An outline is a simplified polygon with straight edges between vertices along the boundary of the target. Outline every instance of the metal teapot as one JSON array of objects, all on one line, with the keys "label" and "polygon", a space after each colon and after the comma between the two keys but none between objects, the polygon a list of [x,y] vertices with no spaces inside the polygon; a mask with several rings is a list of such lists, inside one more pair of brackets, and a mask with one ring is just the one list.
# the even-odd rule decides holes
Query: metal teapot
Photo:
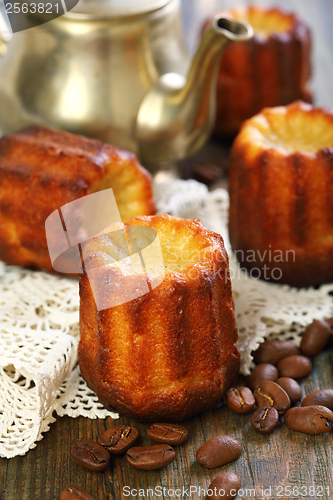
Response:
[{"label": "metal teapot", "polygon": [[[180,25],[180,0],[81,0],[73,10],[47,23],[14,34],[0,65],[0,128],[5,134],[33,123],[42,124],[95,138],[135,152],[145,166],[181,159],[194,153],[203,145],[209,136],[214,120],[216,74],[219,60],[224,48],[232,41],[250,39],[254,31],[248,24],[219,16],[215,17],[206,31],[192,62],[184,46]],[[29,14],[26,18],[29,28]]]}]

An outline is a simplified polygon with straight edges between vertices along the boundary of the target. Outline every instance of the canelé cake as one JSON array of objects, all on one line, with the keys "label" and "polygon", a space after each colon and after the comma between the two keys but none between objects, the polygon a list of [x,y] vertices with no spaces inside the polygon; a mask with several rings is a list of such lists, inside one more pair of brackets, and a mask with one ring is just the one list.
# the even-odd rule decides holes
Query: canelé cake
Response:
[{"label": "canel\u00e9 cake", "polygon": [[[134,264],[132,268],[126,262],[122,268],[117,263],[127,255],[120,247],[121,238],[113,226],[106,228],[103,233],[87,243],[83,250],[85,272],[80,278],[80,324],[81,334],[78,355],[82,375],[90,387],[106,407],[139,420],[148,421],[179,421],[215,406],[238,372],[239,366],[239,354],[236,347],[237,336],[227,255],[221,236],[208,230],[197,220],[187,220],[165,215],[148,217],[135,217],[125,223],[127,233],[135,236],[133,249],[148,248],[150,241],[144,230],[154,228],[158,237],[163,259],[159,259],[156,250],[145,258],[145,272]],[[105,304],[99,307],[101,297],[111,295],[117,286],[115,306],[108,308]],[[149,282],[149,293],[142,293],[143,282]],[[129,301],[129,296],[134,289],[138,297]]]},{"label": "canel\u00e9 cake", "polygon": [[231,154],[229,233],[232,247],[242,265],[252,272],[253,276],[301,287],[316,285],[333,281],[333,110],[317,107],[298,101],[286,107],[266,108],[259,114],[245,122],[234,142]]},{"label": "canel\u00e9 cake", "polygon": [[76,135],[39,126],[31,126],[19,132],[2,137],[0,141],[0,259],[10,264],[41,268],[51,271],[52,267],[48,250],[45,232],[45,221],[52,212],[74,200],[107,188],[112,188],[123,220],[139,214],[149,215],[155,213],[150,174],[139,164],[135,156],[131,153],[101,142]]},{"label": "canel\u00e9 cake", "polygon": [[306,24],[293,13],[287,12],[278,7],[269,9],[257,6],[239,7],[221,12],[225,15],[246,21],[254,28],[254,38],[244,42],[235,42],[228,47],[222,57],[218,74],[215,134],[221,137],[233,137],[238,133],[241,123],[246,119],[260,112],[262,108],[275,106],[286,105],[298,99],[311,102],[312,98],[308,83],[311,73],[311,40],[310,31]]}]

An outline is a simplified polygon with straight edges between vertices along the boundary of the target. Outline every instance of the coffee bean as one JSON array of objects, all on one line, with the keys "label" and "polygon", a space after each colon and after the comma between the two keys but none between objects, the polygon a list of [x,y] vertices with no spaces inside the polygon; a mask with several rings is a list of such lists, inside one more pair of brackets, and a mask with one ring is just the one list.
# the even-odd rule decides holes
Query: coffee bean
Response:
[{"label": "coffee bean", "polygon": [[322,434],[331,431],[333,423],[333,412],[324,406],[316,405],[314,406],[294,407],[289,409],[284,416],[284,421],[288,428],[297,431],[313,435]]},{"label": "coffee bean", "polygon": [[241,488],[241,482],[239,477],[235,474],[231,472],[222,473],[215,478],[209,486],[208,489],[213,491],[213,494],[208,496],[209,500],[227,500],[235,498],[239,489]]},{"label": "coffee bean", "polygon": [[89,470],[96,471],[100,471],[105,469],[109,465],[110,461],[110,455],[108,451],[102,446],[94,441],[86,440],[81,440],[74,444],[74,445],[71,449],[71,455],[74,460],[80,465],[85,468]]},{"label": "coffee bean", "polygon": [[288,395],[281,386],[272,381],[266,380],[260,383],[260,384],[254,392],[254,396],[258,407],[265,407],[269,406],[273,407],[277,410],[279,414],[283,414],[287,410],[290,408],[291,401]]},{"label": "coffee bean", "polygon": [[249,378],[249,386],[253,392],[263,380],[269,380],[276,381],[279,375],[277,368],[273,365],[269,363],[264,363],[258,365],[253,369]]},{"label": "coffee bean", "polygon": [[302,402],[302,406],[309,406],[318,405],[323,406],[330,409],[332,412],[333,410],[333,389],[320,389],[309,394],[304,398]]},{"label": "coffee bean", "polygon": [[285,390],[289,397],[291,402],[293,404],[301,400],[302,396],[302,389],[298,383],[297,382],[297,381],[289,377],[281,377],[275,382],[279,385]]},{"label": "coffee bean", "polygon": [[137,429],[133,427],[122,425],[117,425],[106,430],[103,435],[98,438],[98,443],[107,449],[110,453],[115,454],[121,454],[126,452],[134,443],[138,437],[139,433]]},{"label": "coffee bean", "polygon": [[277,365],[280,360],[288,356],[300,354],[300,351],[292,341],[274,340],[267,340],[261,344],[257,350],[253,353],[254,360],[256,364],[269,363],[275,365]]},{"label": "coffee bean", "polygon": [[163,423],[156,423],[149,428],[147,432],[149,437],[154,441],[160,443],[164,443],[172,445],[179,445],[183,443],[187,440],[188,436],[188,432],[186,428],[182,426],[173,424]]},{"label": "coffee bean", "polygon": [[246,387],[239,387],[237,388],[231,388],[227,391],[226,396],[226,403],[231,410],[237,413],[244,414],[250,412],[255,404],[255,400],[251,390]]},{"label": "coffee bean", "polygon": [[292,378],[297,379],[305,377],[310,374],[312,370],[312,366],[311,362],[307,357],[300,355],[294,355],[283,359],[279,362],[277,367],[279,371],[281,377],[288,377]]},{"label": "coffee bean", "polygon": [[94,500],[94,499],[90,494],[83,490],[79,488],[75,487],[67,487],[60,495],[60,500]]},{"label": "coffee bean", "polygon": [[191,164],[192,169],[191,167],[192,173],[191,177],[199,181],[208,185],[212,184],[214,182],[219,179],[223,177],[223,170],[218,166],[214,164],[206,162],[198,162]]},{"label": "coffee bean", "polygon": [[279,421],[279,417],[278,413],[276,409],[270,406],[262,407],[256,409],[251,418],[251,423],[255,430],[262,434],[266,434],[270,433],[274,430],[277,425]]},{"label": "coffee bean", "polygon": [[214,468],[219,467],[237,459],[241,455],[242,449],[241,444],[235,439],[229,436],[223,435],[218,435],[205,442],[197,451],[196,456],[198,463],[207,468]]},{"label": "coffee bean", "polygon": [[152,470],[159,469],[168,465],[175,459],[176,455],[174,449],[170,446],[166,444],[161,444],[148,447],[134,447],[128,450],[126,454],[126,458],[128,462],[132,466],[137,469],[148,470]]},{"label": "coffee bean", "polygon": [[307,356],[314,356],[320,353],[331,337],[332,334],[330,325],[324,320],[316,320],[307,327],[304,332],[302,338],[300,346],[302,353]]}]

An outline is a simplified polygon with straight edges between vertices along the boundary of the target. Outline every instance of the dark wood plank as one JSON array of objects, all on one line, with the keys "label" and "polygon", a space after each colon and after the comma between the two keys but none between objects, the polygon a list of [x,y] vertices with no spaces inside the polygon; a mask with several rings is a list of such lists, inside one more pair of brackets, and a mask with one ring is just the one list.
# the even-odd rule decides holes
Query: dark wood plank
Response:
[{"label": "dark wood plank", "polygon": [[[123,456],[114,456],[110,469],[104,472],[96,473],[84,470],[71,459],[70,448],[77,440],[83,438],[96,439],[111,423],[111,419],[101,420],[92,420],[84,418],[73,419],[68,417],[58,418],[42,441],[24,457],[17,457],[10,460],[0,459],[0,500],[35,500],[58,499],[61,491],[70,485],[75,485],[87,490],[98,500],[107,500],[117,498],[127,499],[125,486],[137,490],[142,489],[146,492],[148,488],[153,489],[158,486],[167,490],[173,490],[194,487],[208,488],[212,479],[222,471],[231,471],[237,473],[241,479],[243,489],[248,489],[248,499],[250,490],[256,489],[256,498],[261,499],[262,487],[272,489],[272,498],[287,498],[287,496],[276,497],[278,487],[308,488],[315,486],[326,486],[333,492],[332,435],[311,436],[289,430],[284,424],[272,434],[267,436],[256,433],[250,423],[250,416],[235,414],[225,406],[214,411],[206,412],[185,422],[191,436],[187,443],[177,448],[177,459],[166,468],[156,471],[138,471],[130,467]],[[203,442],[217,434],[226,434],[234,437],[242,443],[243,453],[238,460],[223,467],[213,470],[203,468],[195,460],[196,451]],[[305,394],[323,387],[332,387],[333,381],[332,369],[333,355],[333,348],[325,351],[314,360],[314,370],[312,375],[303,380],[302,384]],[[142,445],[148,445],[147,426],[123,417],[118,422],[135,425],[139,429]],[[173,498],[166,492],[159,499]],[[200,498],[198,493],[192,494],[192,498]],[[331,498],[328,494],[318,498]],[[292,495],[292,498],[302,498],[302,496]],[[158,498],[155,494],[146,498]],[[304,498],[312,498],[310,494]]]}]

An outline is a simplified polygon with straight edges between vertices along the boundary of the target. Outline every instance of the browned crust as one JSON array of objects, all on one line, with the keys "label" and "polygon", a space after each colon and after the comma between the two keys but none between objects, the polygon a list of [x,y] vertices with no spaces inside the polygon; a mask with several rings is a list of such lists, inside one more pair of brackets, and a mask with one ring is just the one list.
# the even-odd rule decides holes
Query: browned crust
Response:
[{"label": "browned crust", "polygon": [[[333,281],[333,147],[319,150],[314,154],[306,154],[299,152],[284,154],[275,148],[263,149],[254,142],[249,142],[246,133],[253,120],[248,120],[243,126],[234,143],[232,150],[230,184],[230,208],[229,231],[232,247],[242,265],[248,269],[259,268],[263,277],[263,266],[278,267],[282,269],[282,278],[277,281],[299,287],[314,286]],[[300,113],[308,113],[313,120],[324,116],[328,127],[333,128],[333,111],[298,102],[286,107],[289,119]],[[274,263],[270,257],[269,250],[276,258],[279,250],[291,258],[287,261]],[[245,257],[252,250],[265,256],[262,261],[250,262]],[[260,113],[267,117],[272,113],[268,108]]]},{"label": "browned crust", "polygon": [[[237,134],[243,121],[258,113],[265,107],[286,105],[298,99],[312,103],[312,94],[309,88],[309,80],[311,76],[311,35],[309,27],[295,14],[277,7],[270,9],[254,6],[249,6],[247,11],[258,12],[263,12],[270,15],[282,16],[292,21],[290,29],[282,33],[273,33],[264,39],[255,35],[252,39],[245,42],[234,42],[226,50],[222,58],[218,74],[217,87],[216,120],[214,132],[216,136],[232,138]],[[233,9],[221,12],[232,17]]]},{"label": "browned crust", "polygon": [[10,264],[41,268],[51,271],[52,267],[49,257],[45,233],[45,220],[55,210],[75,199],[88,195],[103,178],[111,173],[111,183],[118,205],[121,216],[125,219],[134,215],[155,213],[155,204],[153,199],[150,175],[138,162],[133,154],[95,140],[76,135],[39,126],[32,126],[16,133],[4,136],[0,141],[0,259]]},{"label": "browned crust", "polygon": [[79,361],[82,375],[106,407],[139,420],[150,421],[162,420],[179,421],[215,406],[239,370],[239,354],[236,347],[237,335],[227,257],[221,236],[206,230],[200,222],[163,215],[152,217],[136,217],[125,223],[129,225],[146,225],[154,227],[159,234],[187,229],[207,251],[201,255],[212,255],[211,259],[203,258],[195,264],[187,266],[181,273],[169,273],[159,286],[140,298],[104,311],[97,311],[88,279],[86,274],[80,278],[80,316],[81,338],[79,348]]}]

